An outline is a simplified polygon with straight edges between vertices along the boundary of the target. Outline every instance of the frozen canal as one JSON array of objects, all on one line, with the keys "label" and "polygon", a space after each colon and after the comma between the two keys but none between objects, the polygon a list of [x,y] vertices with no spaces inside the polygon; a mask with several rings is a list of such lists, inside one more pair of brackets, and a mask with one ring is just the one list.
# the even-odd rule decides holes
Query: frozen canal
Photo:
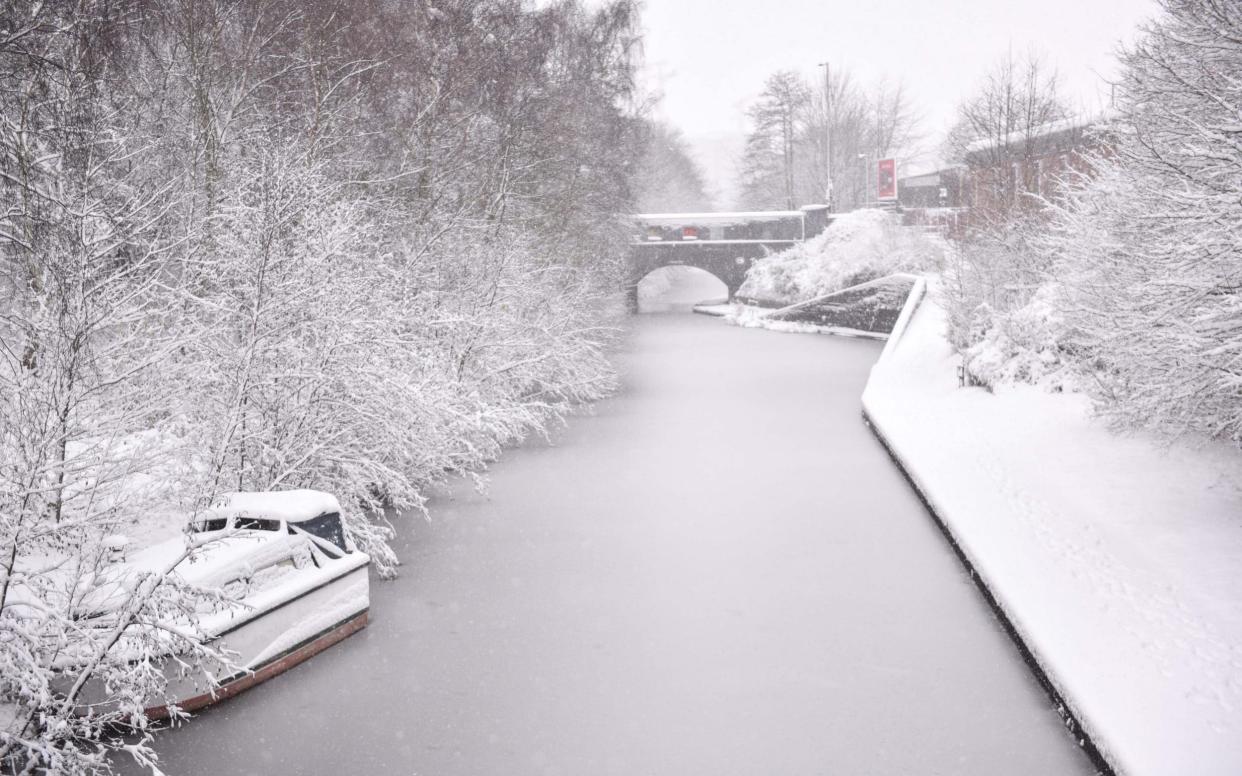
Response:
[{"label": "frozen canal", "polygon": [[159,736],[157,747],[172,774],[401,774],[405,776],[868,774],[1074,774],[1092,771],[940,535],[860,419],[859,394],[881,345],[867,341],[738,329],[699,315],[638,316],[624,361],[625,391],[569,425],[552,446],[537,442],[508,453],[492,472],[488,497],[464,490],[433,505],[434,522],[407,524],[399,544],[406,566],[396,583],[374,583],[371,627],[279,678],[199,716],[189,727]]}]

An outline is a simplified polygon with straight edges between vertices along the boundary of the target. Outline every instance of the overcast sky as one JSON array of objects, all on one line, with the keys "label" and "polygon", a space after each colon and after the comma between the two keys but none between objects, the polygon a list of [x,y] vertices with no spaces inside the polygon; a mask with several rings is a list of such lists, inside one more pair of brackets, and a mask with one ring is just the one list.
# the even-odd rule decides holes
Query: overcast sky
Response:
[{"label": "overcast sky", "polygon": [[[1017,54],[1033,46],[1058,68],[1066,94],[1089,110],[1106,104],[1108,87],[1103,80],[1116,74],[1113,52],[1120,40],[1132,40],[1137,24],[1156,13],[1155,0],[646,0],[644,14],[647,88],[663,95],[658,114],[687,134],[723,207],[731,195],[734,159],[746,131],[745,108],[755,98],[769,73],[788,68],[817,79],[816,64],[826,59],[867,83],[884,76],[903,80],[922,115],[927,147],[934,149],[951,121],[955,105],[972,91],[983,74],[1012,46]],[[914,161],[908,168],[930,166],[927,159]]]}]

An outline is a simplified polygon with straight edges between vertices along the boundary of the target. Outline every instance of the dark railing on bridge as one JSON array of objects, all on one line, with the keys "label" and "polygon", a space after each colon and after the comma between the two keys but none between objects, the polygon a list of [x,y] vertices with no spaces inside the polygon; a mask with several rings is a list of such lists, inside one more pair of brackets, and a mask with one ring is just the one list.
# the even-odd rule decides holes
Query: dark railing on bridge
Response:
[{"label": "dark railing on bridge", "polygon": [[827,207],[812,205],[799,210],[779,211],[643,214],[633,216],[637,228],[635,236],[638,242],[763,242],[797,242],[819,234],[825,228],[827,221]]}]

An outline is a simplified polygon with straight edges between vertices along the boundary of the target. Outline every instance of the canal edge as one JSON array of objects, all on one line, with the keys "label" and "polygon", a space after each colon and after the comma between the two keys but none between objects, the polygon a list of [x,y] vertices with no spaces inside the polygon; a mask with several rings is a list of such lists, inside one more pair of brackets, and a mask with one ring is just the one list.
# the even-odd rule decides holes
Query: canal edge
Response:
[{"label": "canal edge", "polygon": [[1011,640],[1018,650],[1024,662],[1046,693],[1065,726],[1096,769],[1097,776],[1121,776],[1103,754],[1081,722],[1078,715],[1054,682],[1051,674],[1045,669],[989,586],[987,581],[960,543],[943,517],[934,506],[910,470],[864,406],[861,411],[862,419],[915,494],[945,539]]}]

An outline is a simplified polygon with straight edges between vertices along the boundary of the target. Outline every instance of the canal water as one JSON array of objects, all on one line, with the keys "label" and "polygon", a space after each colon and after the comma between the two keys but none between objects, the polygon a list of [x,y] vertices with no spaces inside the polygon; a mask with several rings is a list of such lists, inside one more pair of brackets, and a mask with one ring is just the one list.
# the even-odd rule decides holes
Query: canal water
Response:
[{"label": "canal water", "polygon": [[372,583],[372,623],[366,630],[279,677],[156,738],[163,766],[171,774],[402,774],[408,776],[616,776],[896,774],[1087,774],[1092,770],[933,524],[860,418],[859,395],[881,345],[863,340],[740,329],[704,316],[637,315],[621,362],[625,388],[554,435],[511,451],[492,469],[486,495],[464,487],[433,502],[431,522],[414,517],[402,524],[398,548],[406,563],[398,581]]}]

